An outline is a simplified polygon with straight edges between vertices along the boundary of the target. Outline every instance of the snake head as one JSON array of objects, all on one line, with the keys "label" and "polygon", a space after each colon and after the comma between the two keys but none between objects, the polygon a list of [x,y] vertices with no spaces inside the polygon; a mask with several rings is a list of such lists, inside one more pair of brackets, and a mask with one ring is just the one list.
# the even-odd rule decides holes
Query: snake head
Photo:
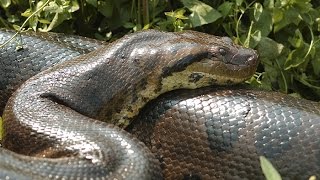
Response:
[{"label": "snake head", "polygon": [[163,68],[162,79],[162,85],[163,91],[167,91],[182,88],[193,89],[206,86],[215,85],[219,85],[234,84],[242,82],[251,77],[254,73],[258,64],[258,55],[256,51],[252,49],[242,47],[233,43],[231,39],[227,37],[219,37],[203,33],[192,31],[187,31],[177,34],[179,38],[169,41],[171,45],[167,52],[171,53],[171,59],[167,66]]}]

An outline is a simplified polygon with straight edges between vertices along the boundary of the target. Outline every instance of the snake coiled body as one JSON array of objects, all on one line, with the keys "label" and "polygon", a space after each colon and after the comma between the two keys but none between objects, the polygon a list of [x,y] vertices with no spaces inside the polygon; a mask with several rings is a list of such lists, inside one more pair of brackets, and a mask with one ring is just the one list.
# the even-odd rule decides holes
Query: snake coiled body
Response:
[{"label": "snake coiled body", "polygon": [[259,156],[264,155],[272,162],[284,179],[307,179],[314,174],[318,178],[320,174],[320,112],[319,103],[284,95],[280,93],[254,90],[239,86],[224,88],[217,88],[213,87],[194,90],[182,90],[163,95],[144,109],[139,118],[130,125],[129,130],[145,143],[160,160],[164,170],[164,176],[170,179],[265,179],[260,168]]},{"label": "snake coiled body", "polygon": [[[222,179],[261,179],[262,175],[258,162],[258,155],[265,155],[275,163],[285,178],[304,178],[319,173],[319,142],[317,138],[319,130],[319,117],[318,104],[307,101],[288,98],[281,95],[247,90],[204,89],[179,91],[167,94],[165,92],[180,88],[191,89],[206,86],[241,82],[252,75],[257,64],[255,52],[232,44],[230,39],[212,36],[197,32],[167,33],[156,31],[146,31],[127,36],[109,45],[102,45],[98,42],[86,40],[91,48],[103,47],[76,59],[71,58],[52,64],[59,64],[31,78],[14,93],[7,104],[4,115],[5,129],[4,148],[0,149],[0,178],[23,179],[41,179],[46,178],[67,179],[84,178],[107,179]],[[127,126],[134,119],[128,129],[149,147],[153,153],[142,143],[123,130],[101,121],[111,122],[123,127]],[[85,48],[75,50],[73,45],[60,47],[56,50],[66,48],[72,58],[86,52]],[[164,93],[157,103],[147,105],[140,115],[136,118],[142,106]],[[0,68],[13,67],[7,59],[1,59]],[[6,92],[12,81],[8,76],[3,76],[8,83],[0,89]],[[297,167],[289,162],[292,155],[294,161],[301,165],[300,169],[292,172]],[[305,154],[300,153],[294,148],[305,150]],[[34,70],[32,76],[42,70]],[[2,101],[7,102],[7,94]]]}]

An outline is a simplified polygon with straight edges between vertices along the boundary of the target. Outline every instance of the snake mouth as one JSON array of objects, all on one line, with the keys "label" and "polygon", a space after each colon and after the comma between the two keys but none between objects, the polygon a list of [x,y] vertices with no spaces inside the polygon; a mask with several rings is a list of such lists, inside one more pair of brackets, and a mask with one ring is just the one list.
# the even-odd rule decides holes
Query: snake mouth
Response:
[{"label": "snake mouth", "polygon": [[224,79],[224,81],[238,83],[247,79],[251,77],[255,72],[259,62],[257,53],[255,50],[244,48],[240,48],[236,54],[227,56],[219,56],[210,54],[205,58],[198,62],[193,64],[194,68],[192,70],[213,76],[218,77],[221,79]]},{"label": "snake mouth", "polygon": [[191,55],[186,56],[173,66],[169,66],[164,69],[166,73],[162,74],[162,80],[161,82],[163,91],[168,91],[170,90],[183,88],[192,89],[208,86],[215,85],[224,85],[235,84],[240,83],[248,79],[253,75],[256,70],[258,63],[258,57],[257,53],[253,50],[244,48],[238,48],[235,54],[230,52],[227,54],[223,55],[223,53],[214,54],[209,52],[194,55],[190,56]]}]

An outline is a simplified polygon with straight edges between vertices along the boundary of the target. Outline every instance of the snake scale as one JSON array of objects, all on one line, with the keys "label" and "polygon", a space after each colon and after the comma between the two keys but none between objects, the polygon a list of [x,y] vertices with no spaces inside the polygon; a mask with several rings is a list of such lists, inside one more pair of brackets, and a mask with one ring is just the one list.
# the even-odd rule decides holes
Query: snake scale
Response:
[{"label": "snake scale", "polygon": [[[113,43],[107,45],[101,42],[85,38],[51,33],[26,33],[0,51],[0,97],[1,113],[6,103],[3,116],[5,132],[0,151],[0,179],[168,179],[263,179],[258,159],[260,155],[266,156],[276,167],[284,179],[307,179],[311,174],[319,177],[320,169],[320,112],[318,103],[286,96],[279,93],[253,90],[238,86],[216,87],[221,84],[229,84],[242,82],[253,74],[257,65],[257,54],[252,50],[243,48],[233,44],[229,38],[214,36],[192,31],[180,33],[168,33],[151,30],[128,35]],[[0,36],[2,42],[14,33],[2,29]],[[126,128],[128,133],[110,123]],[[16,49],[17,45],[22,45],[22,49]]]}]

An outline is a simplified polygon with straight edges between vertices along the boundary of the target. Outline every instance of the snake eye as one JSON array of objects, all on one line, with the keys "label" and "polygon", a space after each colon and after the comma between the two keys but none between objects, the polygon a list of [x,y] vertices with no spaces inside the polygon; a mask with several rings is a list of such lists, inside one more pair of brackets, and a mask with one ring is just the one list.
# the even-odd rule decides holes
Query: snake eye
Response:
[{"label": "snake eye", "polygon": [[225,56],[227,52],[226,51],[224,48],[221,48],[220,47],[219,52],[222,56]]}]

